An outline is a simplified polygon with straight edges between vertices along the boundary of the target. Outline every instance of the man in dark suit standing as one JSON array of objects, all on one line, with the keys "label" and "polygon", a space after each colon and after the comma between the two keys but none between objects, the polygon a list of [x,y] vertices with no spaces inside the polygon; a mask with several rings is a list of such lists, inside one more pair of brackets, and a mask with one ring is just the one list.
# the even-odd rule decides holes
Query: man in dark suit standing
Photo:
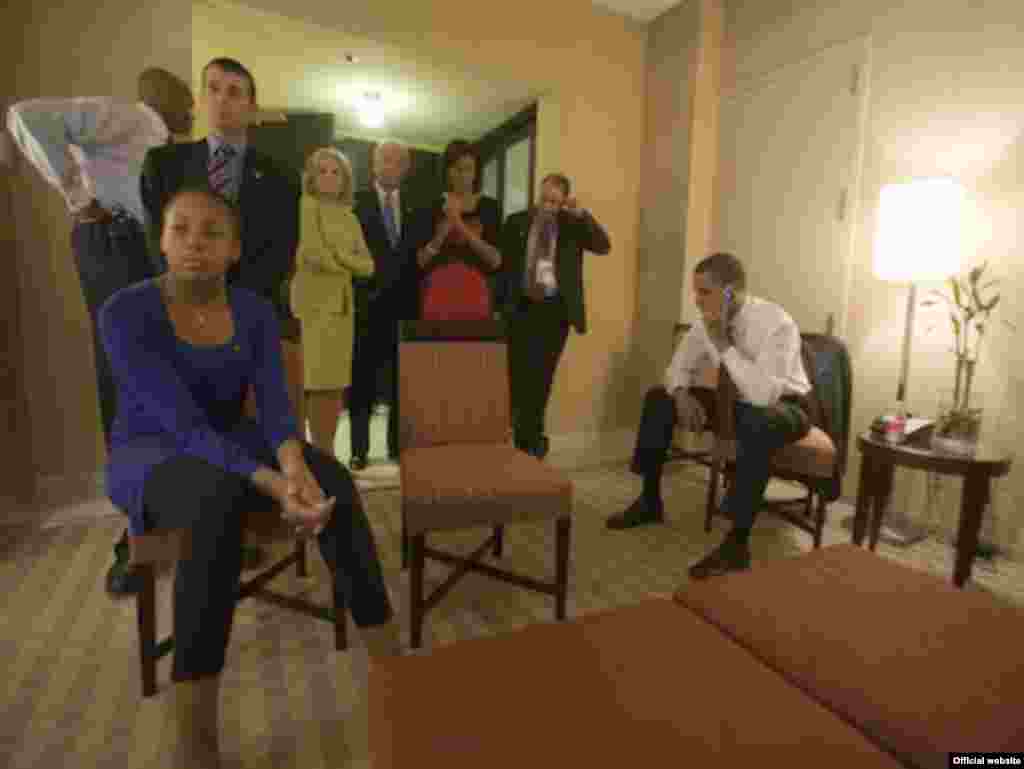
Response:
[{"label": "man in dark suit standing", "polygon": [[240,262],[227,274],[228,283],[252,290],[271,301],[282,319],[288,318],[285,282],[293,274],[298,235],[298,208],[300,185],[296,174],[283,168],[268,156],[247,145],[247,130],[256,112],[256,88],[252,74],[240,63],[230,58],[216,58],[203,68],[201,102],[208,116],[210,134],[202,140],[151,149],[146,155],[141,180],[141,195],[150,220],[149,239],[154,258],[162,265],[159,247],[163,208],[172,195],[186,185],[205,184],[239,206],[242,223],[242,254]]},{"label": "man in dark suit standing", "polygon": [[398,458],[397,372],[398,323],[415,317],[416,266],[412,207],[403,196],[401,184],[410,167],[409,151],[403,146],[393,142],[378,144],[373,153],[373,181],[370,187],[357,193],[354,209],[375,264],[373,277],[356,281],[356,329],[350,402],[352,470],[365,470],[370,446],[369,423],[377,391],[377,377],[380,370],[390,367],[392,374],[387,400],[388,408],[387,446],[389,458],[394,460]]},{"label": "man in dark suit standing", "polygon": [[565,346],[570,326],[581,334],[586,332],[585,306],[583,288],[583,251],[605,254],[611,250],[610,241],[603,227],[570,196],[571,187],[568,178],[561,174],[550,174],[542,181],[539,204],[529,210],[510,215],[504,225],[500,248],[504,261],[506,298],[504,312],[508,325],[511,400],[515,446],[542,459],[548,452],[548,440],[544,433],[544,419],[555,371]]}]

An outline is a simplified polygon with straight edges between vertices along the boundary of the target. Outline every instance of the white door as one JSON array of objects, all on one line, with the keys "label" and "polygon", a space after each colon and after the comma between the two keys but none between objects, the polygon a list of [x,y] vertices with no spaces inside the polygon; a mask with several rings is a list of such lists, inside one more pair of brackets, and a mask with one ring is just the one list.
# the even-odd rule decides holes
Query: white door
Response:
[{"label": "white door", "polygon": [[[834,318],[834,333],[842,335],[848,299],[849,271],[859,171],[863,101],[861,90],[867,48],[864,38],[832,47],[810,59],[783,68],[751,82],[741,83],[735,94],[723,100],[720,114],[721,137],[717,200],[719,208],[719,241],[722,249],[734,253],[747,267],[749,292],[781,304],[794,318],[802,331],[825,331]],[[683,307],[696,316],[691,297],[684,295]],[[689,264],[695,264],[701,255],[694,255]]]}]

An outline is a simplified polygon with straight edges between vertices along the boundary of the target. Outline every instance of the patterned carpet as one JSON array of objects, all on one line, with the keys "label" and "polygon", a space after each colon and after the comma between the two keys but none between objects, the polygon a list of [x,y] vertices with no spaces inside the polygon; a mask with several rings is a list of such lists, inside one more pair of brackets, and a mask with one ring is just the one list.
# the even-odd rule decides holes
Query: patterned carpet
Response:
[{"label": "patterned carpet", "polygon": [[[169,658],[159,665],[160,694],[148,700],[140,696],[133,601],[111,601],[103,591],[103,578],[110,561],[110,546],[122,529],[123,519],[111,517],[41,529],[2,529],[0,566],[5,590],[0,602],[0,648],[7,672],[0,722],[0,766],[15,768],[71,765],[114,768],[159,766],[168,742],[164,726]],[[222,744],[228,767],[345,767],[349,755],[345,737],[345,716],[352,700],[350,655],[333,653],[329,625],[256,600],[239,605],[223,683]],[[639,481],[622,466],[574,471],[575,503],[569,616],[637,602],[649,594],[671,592],[686,579],[686,568],[720,540],[727,524],[719,519],[712,534],[704,534],[702,469],[677,464],[666,469],[664,485],[668,524],[623,532],[607,531],[603,519],[629,504],[639,490]],[[471,574],[428,617],[424,651],[464,639],[512,631],[529,623],[553,621],[553,599]],[[399,491],[387,489],[364,492],[396,607],[405,625],[407,577],[399,570]],[[525,525],[507,529],[504,565],[546,579],[553,574],[554,525]],[[750,540],[755,565],[810,550],[810,536],[773,517],[763,516]],[[986,590],[1024,607],[1024,563],[977,560],[971,590]],[[950,578],[954,556],[948,546],[929,540],[905,550],[880,544],[880,555]],[[285,573],[276,584],[278,590],[314,595],[327,602],[326,570],[316,556],[309,580]],[[434,545],[465,552],[486,535],[485,530],[433,537]],[[849,541],[849,532],[840,525],[848,511],[837,505],[831,513],[824,544]],[[170,619],[169,573],[163,574],[159,586],[160,628],[167,633]],[[428,564],[428,588],[439,583],[448,569]]]}]

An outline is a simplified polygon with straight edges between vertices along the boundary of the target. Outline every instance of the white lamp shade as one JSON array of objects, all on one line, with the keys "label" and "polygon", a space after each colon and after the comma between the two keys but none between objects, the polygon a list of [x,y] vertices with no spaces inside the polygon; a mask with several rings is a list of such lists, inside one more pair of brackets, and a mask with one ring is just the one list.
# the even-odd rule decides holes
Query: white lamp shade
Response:
[{"label": "white lamp shade", "polygon": [[881,191],[875,240],[873,269],[876,277],[885,281],[904,282],[941,280],[961,270],[961,221],[965,195],[963,187],[953,179],[936,178],[917,180],[908,183],[885,185]]}]

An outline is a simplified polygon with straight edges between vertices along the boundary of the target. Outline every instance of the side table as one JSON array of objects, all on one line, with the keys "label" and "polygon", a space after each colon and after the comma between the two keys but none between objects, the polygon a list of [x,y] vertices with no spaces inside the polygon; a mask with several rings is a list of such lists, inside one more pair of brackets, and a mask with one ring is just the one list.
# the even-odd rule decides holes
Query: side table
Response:
[{"label": "side table", "polygon": [[954,586],[961,587],[969,579],[977,547],[983,513],[990,499],[992,479],[1004,476],[1009,472],[1012,462],[1009,452],[981,442],[972,456],[962,456],[933,451],[927,442],[930,435],[930,430],[922,436],[916,436],[901,444],[891,444],[866,432],[857,437],[857,446],[862,456],[852,541],[860,547],[870,525],[870,550],[875,551],[881,526],[892,492],[894,469],[899,466],[964,477],[956,545],[956,559],[953,577]]}]

